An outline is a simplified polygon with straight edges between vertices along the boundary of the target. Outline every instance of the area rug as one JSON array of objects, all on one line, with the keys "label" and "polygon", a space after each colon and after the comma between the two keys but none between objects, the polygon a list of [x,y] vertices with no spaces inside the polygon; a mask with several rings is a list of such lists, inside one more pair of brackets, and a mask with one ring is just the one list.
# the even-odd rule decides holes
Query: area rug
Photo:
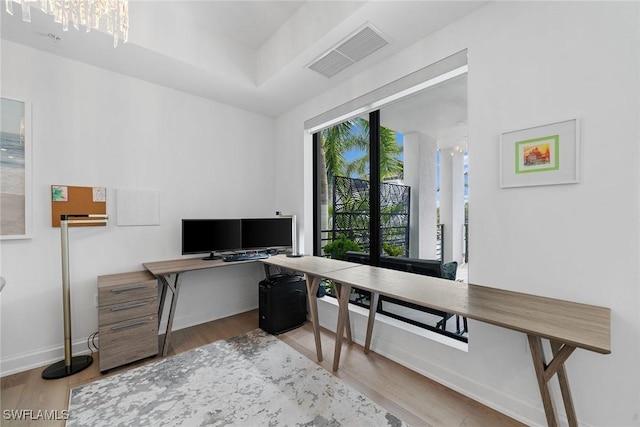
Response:
[{"label": "area rug", "polygon": [[233,426],[405,426],[404,422],[278,339],[258,329],[242,336],[220,341],[144,366],[72,389],[70,395],[68,426]]}]

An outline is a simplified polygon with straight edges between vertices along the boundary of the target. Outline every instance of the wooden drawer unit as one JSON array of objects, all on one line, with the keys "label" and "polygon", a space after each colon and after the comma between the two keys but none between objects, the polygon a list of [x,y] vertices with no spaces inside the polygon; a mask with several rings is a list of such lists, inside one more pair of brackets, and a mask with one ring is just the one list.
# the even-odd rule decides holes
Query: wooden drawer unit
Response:
[{"label": "wooden drawer unit", "polygon": [[100,367],[101,372],[144,358],[158,354],[158,286],[157,279],[147,271],[132,272],[102,276],[98,276],[98,306],[100,349],[99,353]]}]

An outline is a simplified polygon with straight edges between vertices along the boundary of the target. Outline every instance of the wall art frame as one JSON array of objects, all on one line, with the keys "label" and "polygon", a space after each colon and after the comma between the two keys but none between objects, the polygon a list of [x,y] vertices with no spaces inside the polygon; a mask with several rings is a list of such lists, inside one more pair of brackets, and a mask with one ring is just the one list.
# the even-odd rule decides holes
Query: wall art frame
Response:
[{"label": "wall art frame", "polygon": [[32,238],[32,174],[31,105],[30,101],[2,93],[0,97],[0,234],[0,240],[27,239]]},{"label": "wall art frame", "polygon": [[558,122],[502,133],[500,143],[500,186],[504,188],[578,183],[580,178],[579,145],[579,122],[577,118]]}]

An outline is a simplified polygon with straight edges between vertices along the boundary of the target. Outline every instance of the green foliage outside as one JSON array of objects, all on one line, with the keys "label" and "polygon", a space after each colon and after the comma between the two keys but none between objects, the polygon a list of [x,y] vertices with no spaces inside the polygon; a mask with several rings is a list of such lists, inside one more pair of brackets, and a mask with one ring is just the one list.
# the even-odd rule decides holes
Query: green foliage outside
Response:
[{"label": "green foliage outside", "polygon": [[400,256],[404,256],[405,250],[405,248],[401,246],[393,246],[386,242],[384,242],[383,245],[383,250],[387,255],[396,257]]},{"label": "green foliage outside", "polygon": [[329,243],[324,247],[324,252],[334,259],[342,260],[346,260],[346,253],[349,251],[355,251],[359,252],[363,250],[357,243],[343,235],[339,235],[336,239]]},{"label": "green foliage outside", "polygon": [[[363,250],[357,243],[352,240],[347,238],[345,235],[341,234],[336,239],[329,243],[324,248],[324,252],[333,259],[344,260],[346,259],[346,253],[350,251],[355,251],[359,252]],[[335,291],[333,282],[330,280],[324,280],[321,284],[327,294],[335,296]]]},{"label": "green foliage outside", "polygon": [[[356,194],[353,198],[345,200],[345,207],[347,211],[358,214],[347,217],[336,217],[331,202],[332,187],[336,176],[352,177],[368,181],[370,170],[370,144],[369,139],[370,129],[368,120],[358,117],[320,131],[321,148],[320,166],[327,173],[322,175],[320,194],[320,201],[325,210],[321,214],[321,228],[326,229],[334,228],[343,229],[351,229],[358,233],[368,234],[369,220],[369,198],[363,199]],[[395,131],[381,126],[380,131],[380,180],[403,179],[403,164],[399,157],[402,153],[403,148],[397,143]],[[345,241],[329,242],[324,250],[325,254],[329,254],[334,258],[343,257],[347,250],[362,250],[356,242],[351,241],[350,249],[342,250],[337,248]],[[403,206],[382,206],[382,226],[387,228],[389,215],[402,210]],[[362,155],[349,162],[345,157],[346,153],[354,149],[362,151]],[[383,236],[383,240],[390,237],[387,230]],[[367,236],[360,236],[367,240]],[[396,249],[389,249],[395,253]]]}]

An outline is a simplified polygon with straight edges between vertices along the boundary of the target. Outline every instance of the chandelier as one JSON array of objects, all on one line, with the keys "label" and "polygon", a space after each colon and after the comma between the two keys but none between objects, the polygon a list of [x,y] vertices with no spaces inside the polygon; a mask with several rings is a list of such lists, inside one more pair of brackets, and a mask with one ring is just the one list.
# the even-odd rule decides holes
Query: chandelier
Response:
[{"label": "chandelier", "polygon": [[77,30],[83,25],[88,33],[92,29],[100,29],[102,24],[107,33],[112,34],[115,48],[120,37],[125,44],[128,39],[129,20],[128,5],[128,0],[5,0],[6,12],[13,15],[13,2],[22,4],[22,20],[31,23],[31,9],[32,5],[46,13],[53,16],[56,23],[62,24],[63,31],[68,31],[70,22]]}]

